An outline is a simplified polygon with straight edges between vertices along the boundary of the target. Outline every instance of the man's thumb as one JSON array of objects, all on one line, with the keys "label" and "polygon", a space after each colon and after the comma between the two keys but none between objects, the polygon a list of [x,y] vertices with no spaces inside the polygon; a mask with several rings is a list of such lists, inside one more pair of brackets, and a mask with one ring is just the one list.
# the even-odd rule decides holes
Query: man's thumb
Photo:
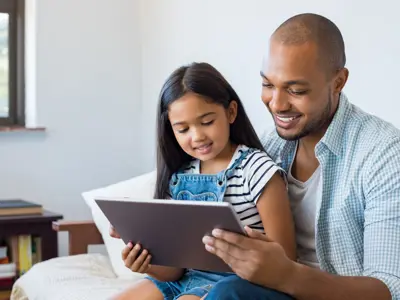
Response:
[{"label": "man's thumb", "polygon": [[249,237],[256,239],[265,241],[272,242],[266,235],[257,230],[255,230],[247,226],[245,226],[245,230]]}]

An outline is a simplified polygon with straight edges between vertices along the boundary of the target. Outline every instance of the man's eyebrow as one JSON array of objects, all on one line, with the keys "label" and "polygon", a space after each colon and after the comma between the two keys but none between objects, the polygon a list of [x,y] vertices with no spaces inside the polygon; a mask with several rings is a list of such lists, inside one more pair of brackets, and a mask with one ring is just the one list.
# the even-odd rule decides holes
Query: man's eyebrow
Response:
[{"label": "man's eyebrow", "polygon": [[[207,116],[217,114],[214,112],[209,112],[205,113],[197,117],[197,119],[201,119]],[[173,126],[185,124],[187,122],[181,121],[177,121],[179,122],[175,122],[171,125]]]},{"label": "man's eyebrow", "polygon": [[286,86],[287,85],[306,85],[308,86],[309,84],[310,83],[304,80],[291,80],[289,81],[284,82]]},{"label": "man's eyebrow", "polygon": [[[297,80],[293,80],[285,81],[284,84],[289,86],[290,85],[308,85],[306,86],[310,85],[308,81],[299,79]],[[261,71],[260,72],[261,78],[262,76],[265,80],[270,81],[265,74]]]}]

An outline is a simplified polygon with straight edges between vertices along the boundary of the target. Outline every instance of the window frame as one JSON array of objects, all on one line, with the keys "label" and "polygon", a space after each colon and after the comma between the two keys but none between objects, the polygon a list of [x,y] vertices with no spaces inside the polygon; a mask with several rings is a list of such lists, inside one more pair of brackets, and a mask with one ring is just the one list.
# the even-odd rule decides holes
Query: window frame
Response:
[{"label": "window frame", "polygon": [[25,94],[24,89],[25,84],[24,65],[24,15],[25,5],[24,0],[0,0],[0,13],[7,13],[9,16],[9,21],[8,28],[9,32],[8,39],[9,43],[8,54],[9,61],[8,100],[9,112],[7,117],[0,117],[0,127],[7,126],[25,126],[25,103],[24,98]]}]

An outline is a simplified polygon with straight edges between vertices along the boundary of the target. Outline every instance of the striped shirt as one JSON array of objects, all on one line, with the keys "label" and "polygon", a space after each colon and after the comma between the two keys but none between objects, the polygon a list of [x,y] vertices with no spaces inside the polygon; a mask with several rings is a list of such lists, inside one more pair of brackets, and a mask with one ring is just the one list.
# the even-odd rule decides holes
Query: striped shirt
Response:
[{"label": "striped shirt", "polygon": [[[256,206],[258,200],[264,188],[273,175],[278,171],[283,171],[272,160],[266,153],[257,149],[251,149],[243,145],[239,145],[236,150],[227,168],[228,170],[237,158],[239,158],[244,151],[250,150],[250,152],[234,170],[227,179],[227,186],[224,197],[224,201],[232,204],[241,221],[244,226],[249,226],[254,229],[264,232],[263,225]],[[188,174],[199,174],[200,170],[200,160],[194,160],[185,168],[184,173]]]}]

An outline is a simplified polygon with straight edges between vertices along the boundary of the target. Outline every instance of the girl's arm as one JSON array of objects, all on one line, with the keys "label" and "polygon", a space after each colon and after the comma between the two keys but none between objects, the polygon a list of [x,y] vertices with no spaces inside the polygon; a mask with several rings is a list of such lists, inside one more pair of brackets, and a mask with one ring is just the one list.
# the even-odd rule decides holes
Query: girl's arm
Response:
[{"label": "girl's arm", "polygon": [[291,211],[288,195],[285,183],[283,179],[278,172],[276,172],[267,183],[258,199],[257,204],[256,203],[264,228],[265,232],[268,238],[280,244],[284,249],[288,257],[295,261],[297,257],[296,252],[295,231],[293,217]]}]

